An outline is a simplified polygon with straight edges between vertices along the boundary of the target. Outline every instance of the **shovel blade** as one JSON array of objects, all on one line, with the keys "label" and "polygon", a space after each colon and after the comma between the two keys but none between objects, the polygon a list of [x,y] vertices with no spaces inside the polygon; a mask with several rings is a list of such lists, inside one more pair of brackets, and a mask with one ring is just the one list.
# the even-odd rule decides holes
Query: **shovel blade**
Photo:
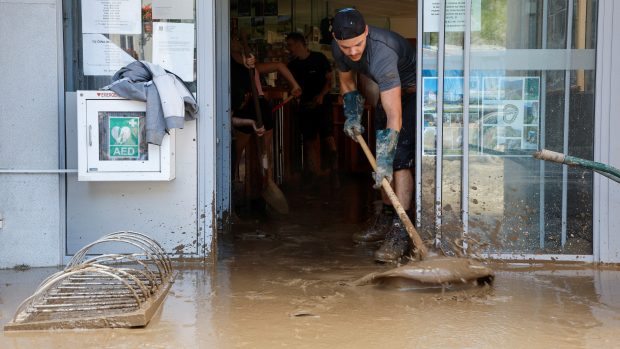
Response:
[{"label": "shovel blade", "polygon": [[370,283],[375,284],[379,284],[396,280],[409,280],[414,281],[420,284],[433,285],[458,284],[467,284],[473,282],[491,283],[494,278],[494,274],[493,270],[482,263],[468,258],[438,257],[434,257],[419,262],[415,262],[379,273],[372,273],[358,280],[356,284],[361,285]]},{"label": "shovel blade", "polygon": [[289,208],[287,200],[283,193],[277,185],[270,179],[269,179],[265,188],[262,195],[265,200],[267,204],[280,214],[289,214]]}]

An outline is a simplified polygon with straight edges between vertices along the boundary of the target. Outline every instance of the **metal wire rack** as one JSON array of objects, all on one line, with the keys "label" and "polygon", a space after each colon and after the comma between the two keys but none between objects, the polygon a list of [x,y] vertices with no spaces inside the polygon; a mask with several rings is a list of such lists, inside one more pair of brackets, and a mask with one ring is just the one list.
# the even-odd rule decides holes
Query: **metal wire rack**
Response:
[{"label": "metal wire rack", "polygon": [[[172,268],[170,259],[159,243],[141,233],[125,231],[109,234],[84,247],[75,254],[64,270],[50,276],[42,282],[33,295],[27,298],[17,309],[12,321],[4,326],[5,331],[16,330],[122,327],[137,327],[146,326],[163,301],[177,275]],[[122,248],[139,251],[134,253],[113,253],[93,255],[95,249],[122,249],[121,245],[129,245]]]}]

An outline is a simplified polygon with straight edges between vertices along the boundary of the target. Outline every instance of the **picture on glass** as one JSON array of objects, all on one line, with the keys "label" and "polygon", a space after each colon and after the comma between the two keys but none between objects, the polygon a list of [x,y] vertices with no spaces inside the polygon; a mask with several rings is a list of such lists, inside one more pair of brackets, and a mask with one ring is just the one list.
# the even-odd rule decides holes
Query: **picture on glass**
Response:
[{"label": "picture on glass", "polygon": [[504,95],[502,99],[507,100],[523,100],[523,83],[524,83],[522,78],[518,77],[519,78],[506,78],[504,81]]},{"label": "picture on glass", "polygon": [[430,111],[435,112],[437,107],[437,78],[428,78],[424,77],[423,80],[423,106],[425,111]]},{"label": "picture on glass", "polygon": [[504,145],[499,150],[504,152],[509,151],[521,150],[521,139],[520,137],[518,138],[510,138],[504,139],[501,145]]},{"label": "picture on glass", "polygon": [[425,127],[422,135],[423,137],[423,143],[424,155],[432,155],[436,154],[436,127]]},{"label": "picture on glass", "polygon": [[480,81],[477,77],[473,77],[471,78],[470,79],[470,109],[475,106],[477,107],[479,105],[481,97]]},{"label": "picture on glass", "polygon": [[523,103],[519,101],[512,101],[509,103],[505,103],[498,111],[498,124],[519,126],[523,124]]},{"label": "picture on glass", "polygon": [[529,78],[525,79],[525,99],[528,100],[539,100],[540,98],[540,79],[537,77],[532,77],[534,78]]},{"label": "picture on glass", "polygon": [[523,130],[523,149],[534,150],[538,149],[539,137],[539,127],[537,126],[525,126]]},{"label": "picture on glass", "polygon": [[500,99],[499,94],[500,96],[500,82],[499,78],[495,77],[485,77],[483,80],[483,100],[496,100]]},{"label": "picture on glass", "polygon": [[497,124],[498,122],[498,110],[503,107],[502,105],[492,104],[484,104],[483,107],[483,113],[482,122],[484,125],[491,124]]},{"label": "picture on glass", "polygon": [[483,128],[483,141],[482,146],[485,153],[489,150],[493,151],[496,150],[498,142],[497,127],[493,126],[486,126],[484,127]]},{"label": "picture on glass", "polygon": [[463,101],[463,78],[458,77],[454,78],[448,77],[444,79],[444,110],[452,112],[453,111],[462,111]]},{"label": "picture on glass", "polygon": [[539,125],[539,102],[537,101],[535,102],[526,102],[524,106],[525,118],[524,124],[528,124]]}]

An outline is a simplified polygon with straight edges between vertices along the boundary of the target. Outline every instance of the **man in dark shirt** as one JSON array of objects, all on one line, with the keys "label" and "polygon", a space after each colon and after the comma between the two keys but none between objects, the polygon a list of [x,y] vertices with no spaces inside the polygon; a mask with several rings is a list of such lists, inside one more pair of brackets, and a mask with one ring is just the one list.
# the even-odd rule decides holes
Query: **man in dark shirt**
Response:
[{"label": "man in dark shirt", "polygon": [[329,162],[333,187],[339,186],[337,171],[337,153],[336,146],[332,131],[333,127],[332,117],[329,104],[329,98],[328,94],[331,88],[332,80],[332,70],[331,65],[323,53],[308,50],[305,36],[296,32],[291,32],[285,39],[287,47],[293,58],[288,65],[290,71],[301,86],[302,91],[299,114],[303,139],[304,159],[307,159],[308,169],[313,176],[317,176],[321,173],[320,166],[319,146],[321,141],[327,148],[329,156]]},{"label": "man in dark shirt", "polygon": [[[339,72],[341,93],[344,99],[345,133],[353,139],[364,131],[361,122],[364,101],[357,88],[356,73],[363,74],[378,84],[380,97],[375,116],[377,169],[373,176],[375,180],[375,188],[380,188],[382,179],[385,178],[392,183],[399,200],[405,210],[410,210],[414,185],[413,172],[415,157],[415,112],[416,56],[414,48],[402,36],[390,31],[366,25],[363,17],[360,12],[352,8],[340,9],[333,20],[333,34],[332,51]],[[355,241],[360,242],[384,240],[383,244],[375,253],[375,259],[379,261],[398,261],[410,248],[411,240],[394,211],[387,196],[382,192],[384,208],[372,227],[354,236]]]}]

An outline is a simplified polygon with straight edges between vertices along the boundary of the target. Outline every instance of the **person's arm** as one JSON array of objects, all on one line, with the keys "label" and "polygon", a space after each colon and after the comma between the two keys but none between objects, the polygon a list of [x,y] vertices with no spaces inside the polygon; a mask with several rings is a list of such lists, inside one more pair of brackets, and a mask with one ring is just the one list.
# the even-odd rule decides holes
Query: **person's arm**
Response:
[{"label": "person's arm", "polygon": [[358,90],[357,89],[355,78],[355,77],[352,71],[339,71],[340,88],[340,92],[343,97],[346,93],[350,92]]},{"label": "person's arm", "polygon": [[314,98],[315,103],[319,104],[319,105],[323,104],[323,101],[326,94],[331,90],[332,80],[332,71],[328,71],[325,76],[326,81],[322,89],[318,95]]},{"label": "person's arm", "polygon": [[296,97],[299,97],[302,93],[301,87],[299,85],[288,68],[283,63],[279,62],[269,62],[267,63],[257,63],[256,68],[260,74],[265,74],[275,72],[277,72],[283,76],[288,82],[291,86],[291,94]]},{"label": "person's arm", "polygon": [[382,106],[385,111],[387,118],[387,128],[390,128],[396,131],[400,131],[402,124],[402,115],[401,92],[401,87],[399,86],[380,93],[380,97]]},{"label": "person's arm", "polygon": [[255,120],[235,117],[233,115],[232,120],[232,125],[235,127],[243,127],[248,126],[252,127],[254,131],[258,136],[262,136],[265,132],[265,130],[264,126],[257,128],[257,126]]}]

